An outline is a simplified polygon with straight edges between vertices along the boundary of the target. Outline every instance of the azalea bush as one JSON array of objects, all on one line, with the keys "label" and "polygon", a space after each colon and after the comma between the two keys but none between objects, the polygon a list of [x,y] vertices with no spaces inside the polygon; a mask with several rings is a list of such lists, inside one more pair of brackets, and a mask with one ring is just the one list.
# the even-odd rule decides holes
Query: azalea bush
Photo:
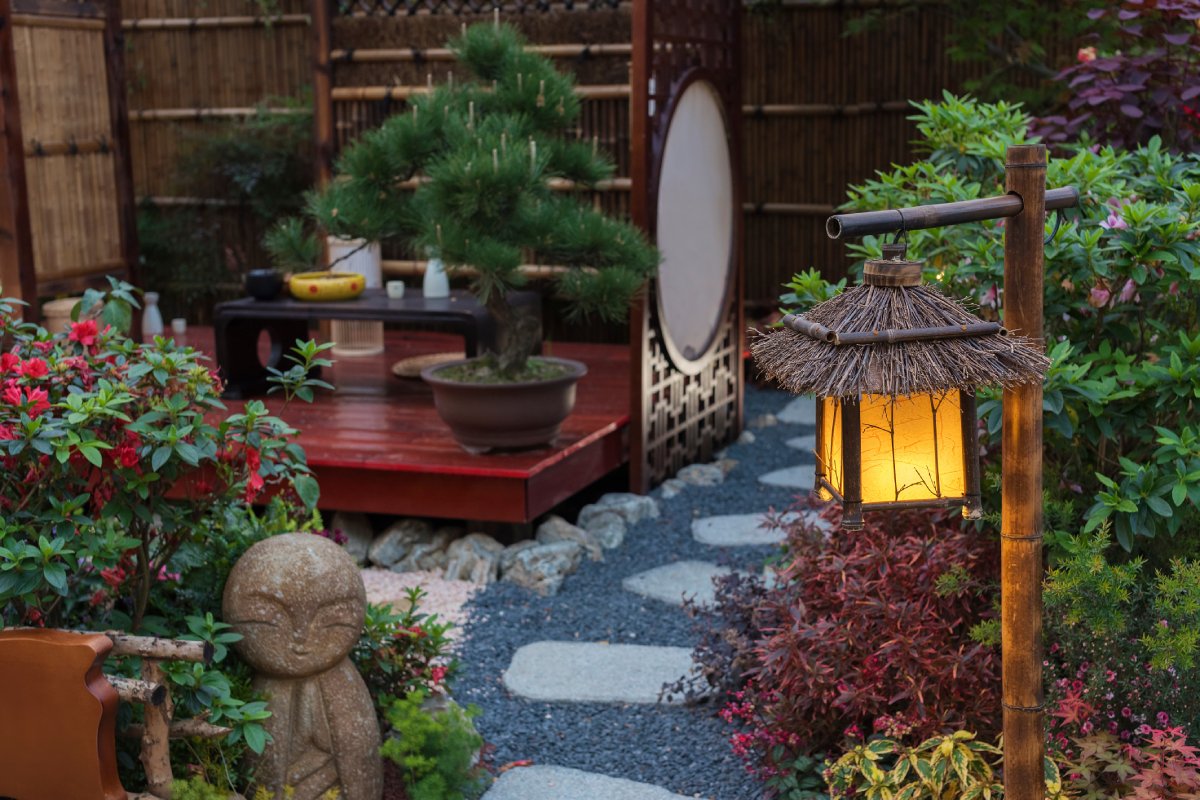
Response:
[{"label": "azalea bush", "polygon": [[[215,646],[213,665],[172,662],[165,665],[178,717],[200,716],[234,731],[221,742],[174,742],[177,769],[191,768],[225,786],[234,784],[236,759],[245,748],[263,749],[265,704],[250,692],[250,674],[227,649],[238,637],[219,618],[224,579],[233,564],[254,542],[278,532],[321,528],[313,510],[319,494],[293,430],[255,400],[231,415],[220,401],[221,383],[200,354],[161,337],[148,345],[132,341],[121,332],[137,302],[133,288],[115,281],[109,291],[87,294],[68,331],[56,335],[20,320],[15,302],[0,301],[0,609],[2,624],[124,631],[208,641]],[[309,386],[305,370],[276,376],[289,398]],[[130,786],[140,782],[135,755],[120,738],[120,762]],[[320,346],[303,343],[293,357],[302,367],[319,361]],[[136,659],[123,659],[110,668],[136,673]],[[131,708],[123,705],[120,725],[133,721]]]},{"label": "azalea bush", "polygon": [[[1045,455],[1052,502],[1072,502],[1077,516],[1066,529],[1093,528],[1110,519],[1116,540],[1128,551],[1140,547],[1157,567],[1200,542],[1200,429],[1194,412],[1200,385],[1200,157],[1170,153],[1156,137],[1131,151],[1085,143],[1064,143],[1048,165],[1048,186],[1076,186],[1081,192],[1081,210],[1066,212],[1067,221],[1046,245],[1045,326],[1052,364],[1044,393]],[[895,168],[849,190],[848,212],[962,200],[1004,194],[1004,154],[1009,145],[1031,142],[1030,119],[1017,105],[983,103],[946,94],[941,102],[915,103],[921,161]],[[977,304],[982,317],[998,320],[1002,304],[1004,220],[909,232],[910,255],[927,260],[925,279],[952,295]],[[987,427],[984,443],[990,453],[999,453],[1000,393],[986,392],[979,406]],[[847,246],[858,259],[878,255],[883,237],[868,237]],[[992,493],[985,507],[999,508],[997,466],[991,458],[984,484]],[[806,280],[804,297],[821,297],[821,288]]]}]

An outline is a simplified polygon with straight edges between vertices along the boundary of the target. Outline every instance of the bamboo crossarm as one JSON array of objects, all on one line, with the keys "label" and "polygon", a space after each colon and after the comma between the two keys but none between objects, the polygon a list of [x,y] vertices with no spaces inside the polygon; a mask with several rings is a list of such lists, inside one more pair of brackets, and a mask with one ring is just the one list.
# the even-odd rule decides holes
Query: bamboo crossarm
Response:
[{"label": "bamboo crossarm", "polygon": [[210,664],[214,654],[214,647],[211,643],[164,639],[156,637],[143,637],[108,631],[103,634],[113,641],[112,655],[119,657],[138,657],[158,660],[177,661]]},{"label": "bamboo crossarm", "polygon": [[[830,239],[837,239],[906,230],[926,229],[962,223],[1013,217],[1021,213],[1024,206],[1020,196],[1012,193],[993,197],[905,208],[834,215],[828,219],[826,229]],[[1079,205],[1079,190],[1074,187],[1062,187],[1045,191],[1045,207],[1047,211],[1064,209]]]},{"label": "bamboo crossarm", "polygon": [[167,696],[167,687],[160,683],[151,683],[146,681],[118,676],[106,676],[107,680],[117,692],[121,700],[128,703],[138,702],[148,706],[160,706],[164,703]]}]

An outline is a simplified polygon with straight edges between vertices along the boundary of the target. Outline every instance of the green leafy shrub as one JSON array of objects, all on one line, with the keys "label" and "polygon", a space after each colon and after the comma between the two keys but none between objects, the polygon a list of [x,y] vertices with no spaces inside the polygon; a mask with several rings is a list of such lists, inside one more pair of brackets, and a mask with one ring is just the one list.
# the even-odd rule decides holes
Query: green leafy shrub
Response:
[{"label": "green leafy shrub", "polygon": [[1049,572],[1045,589],[1049,718],[1049,734],[1060,750],[1069,751],[1071,739],[1097,733],[1109,734],[1127,743],[1151,727],[1165,728],[1168,724],[1195,731],[1200,723],[1200,699],[1194,687],[1200,686],[1200,560],[1177,560],[1168,568],[1149,575],[1141,558],[1114,565],[1104,556],[1110,541],[1106,528],[1076,537],[1069,544],[1071,554]]},{"label": "green leafy shrub", "polygon": [[419,606],[425,592],[417,586],[407,590],[407,610],[396,612],[391,605],[368,605],[363,635],[350,656],[365,679],[383,722],[393,697],[405,697],[423,690],[427,695],[443,690],[457,670],[457,663],[450,653],[447,632],[452,626],[420,611]]},{"label": "green leafy shrub", "polygon": [[382,754],[399,767],[410,800],[471,800],[479,796],[485,787],[485,773],[476,760],[483,742],[472,721],[479,711],[473,705],[465,710],[449,700],[441,709],[430,708],[426,702],[428,695],[424,690],[418,690],[407,696],[392,700],[387,710],[387,718],[393,733],[382,746]]},{"label": "green leafy shrub", "polygon": [[[987,800],[1003,798],[1004,791],[999,779],[999,748],[976,739],[975,734],[964,730],[950,734],[932,737],[915,746],[906,746],[887,738],[874,739],[853,748],[830,766],[826,774],[831,798],[860,797],[875,800]],[[1066,797],[1057,765],[1046,759],[1046,800],[1055,800]]]}]

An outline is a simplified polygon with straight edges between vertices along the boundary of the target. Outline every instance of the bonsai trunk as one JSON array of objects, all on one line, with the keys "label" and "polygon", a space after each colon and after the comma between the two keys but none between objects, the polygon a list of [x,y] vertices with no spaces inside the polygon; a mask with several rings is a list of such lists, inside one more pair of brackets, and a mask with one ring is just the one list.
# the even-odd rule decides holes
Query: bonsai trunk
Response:
[{"label": "bonsai trunk", "polygon": [[510,377],[520,372],[537,350],[542,334],[540,323],[534,314],[527,308],[513,308],[500,293],[493,293],[486,306],[496,322],[497,328],[498,351],[495,355],[498,369],[503,376]]}]

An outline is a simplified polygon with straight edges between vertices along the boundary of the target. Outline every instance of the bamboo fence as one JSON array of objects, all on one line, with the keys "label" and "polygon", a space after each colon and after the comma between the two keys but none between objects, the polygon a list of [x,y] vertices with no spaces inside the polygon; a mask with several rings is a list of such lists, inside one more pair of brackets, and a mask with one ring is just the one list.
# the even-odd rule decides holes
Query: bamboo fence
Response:
[{"label": "bamboo fence", "polygon": [[[845,198],[845,187],[911,158],[910,100],[938,97],[944,88],[958,90],[970,73],[947,56],[945,44],[954,36],[952,20],[921,4],[880,28],[846,36],[847,28],[877,3],[788,0],[769,12],[747,11],[743,29],[743,165],[747,302],[762,309],[773,307],[782,285],[794,272],[816,266],[832,280],[846,274],[844,247],[826,238],[823,221]],[[256,104],[275,96],[297,97],[313,82],[308,0],[279,0],[280,17],[267,26],[253,16],[257,5],[249,0],[206,0],[201,18],[189,0],[125,0],[130,119],[136,193],[187,206],[189,198],[170,183],[171,169],[185,141],[216,120],[249,113]],[[464,23],[491,19],[491,13],[454,13],[470,6],[459,1],[345,0],[352,13],[334,16],[331,50],[335,150],[404,108],[407,95],[461,75],[443,45]],[[541,13],[510,0],[502,17],[521,28],[533,45],[576,74],[584,100],[579,135],[592,138],[614,159],[617,179],[629,178],[629,68],[631,32],[628,3],[580,2]],[[593,201],[611,213],[629,214],[629,192],[611,189],[594,194]],[[390,253],[391,258],[410,259],[414,254]]]}]

